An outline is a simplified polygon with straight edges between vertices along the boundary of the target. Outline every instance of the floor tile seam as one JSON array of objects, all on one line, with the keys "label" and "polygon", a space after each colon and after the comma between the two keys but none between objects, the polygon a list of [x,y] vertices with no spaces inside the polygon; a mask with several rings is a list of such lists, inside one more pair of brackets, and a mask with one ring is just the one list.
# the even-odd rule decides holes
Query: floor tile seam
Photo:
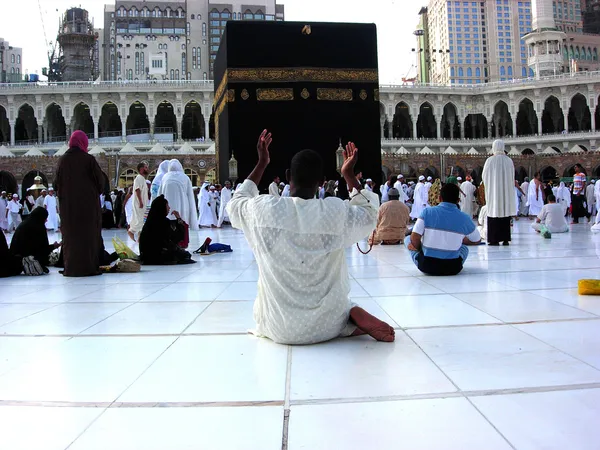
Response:
[{"label": "floor tile seam", "polygon": [[292,362],[293,347],[289,344],[287,347],[286,369],[285,380],[285,385],[282,428],[282,450],[287,450],[288,448],[289,427],[290,413],[291,385]]},{"label": "floor tile seam", "polygon": [[517,448],[500,430],[492,421],[492,420],[485,415],[477,405],[473,401],[471,397],[465,396],[465,399],[478,414],[482,417],[484,421],[488,423],[496,432],[513,450],[517,450]]},{"label": "floor tile seam", "polygon": [[299,406],[309,406],[337,404],[374,403],[385,402],[427,400],[433,400],[453,398],[468,398],[491,397],[505,396],[523,394],[531,394],[600,389],[600,382],[593,383],[581,383],[562,385],[493,389],[466,391],[461,390],[442,392],[421,393],[417,394],[362,397],[351,397],[308,399],[292,399],[290,403],[290,407]]},{"label": "floor tile seam", "polygon": [[[536,340],[561,353],[566,355],[595,370],[596,371],[600,372],[600,366],[597,367],[590,363],[574,355],[567,351],[561,349],[550,343],[545,341],[542,339],[519,328],[517,328],[516,324],[510,324],[511,327],[520,332]],[[526,325],[530,323],[528,323],[520,325]]]},{"label": "floor tile seam", "polygon": [[[200,332],[188,333],[184,332],[180,333],[132,333],[82,334],[83,332],[75,334],[24,334],[12,333],[0,334],[0,340],[3,338],[63,338],[67,339],[74,338],[136,338],[159,337],[200,337],[223,336],[244,336],[249,334],[248,331],[230,332]],[[593,321],[600,320],[600,317],[585,317],[581,318],[553,319],[536,320],[532,321],[506,322],[500,320],[496,323],[461,324],[447,325],[438,325],[414,327],[405,327],[399,326],[393,328],[397,331],[430,330],[444,329],[467,328],[490,327],[523,325],[543,323],[559,323],[570,322]],[[215,305],[224,302],[214,301]],[[389,315],[385,309],[380,306],[384,312]],[[199,315],[204,313],[209,306]]]},{"label": "floor tile seam", "polygon": [[[348,397],[305,399],[290,399],[289,410],[296,406],[313,406],[337,404],[350,404],[430,400],[437,400],[453,398],[469,398],[492,397],[526,394],[535,394],[600,389],[600,382],[586,383],[529,387],[494,389],[467,391],[458,390],[454,391],[422,393],[405,395],[396,395],[361,397]],[[55,400],[51,401],[47,400],[42,401],[28,400],[0,400],[0,407],[52,407],[125,409],[152,408],[205,408],[228,407],[266,407],[279,406],[285,408],[285,400],[226,401],[172,401],[119,402],[118,400],[102,402],[80,402]]]}]

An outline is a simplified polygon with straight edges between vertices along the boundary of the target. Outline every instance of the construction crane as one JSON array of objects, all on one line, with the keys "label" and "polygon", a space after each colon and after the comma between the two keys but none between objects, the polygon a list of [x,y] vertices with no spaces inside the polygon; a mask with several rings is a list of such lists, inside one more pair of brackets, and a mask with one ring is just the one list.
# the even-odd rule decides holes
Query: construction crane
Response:
[{"label": "construction crane", "polygon": [[45,27],[44,16],[40,0],[38,0],[38,4],[43,32],[47,50],[48,60],[48,67],[42,68],[42,74],[48,78],[48,81],[61,81],[62,76],[61,71],[60,58],[61,60],[59,42],[53,42],[48,40]]},{"label": "construction crane", "polygon": [[408,71],[404,77],[402,77],[402,83],[405,85],[410,83],[414,84],[417,80],[417,77],[410,77],[409,79],[409,75],[413,69],[416,69],[416,67],[413,63]]}]

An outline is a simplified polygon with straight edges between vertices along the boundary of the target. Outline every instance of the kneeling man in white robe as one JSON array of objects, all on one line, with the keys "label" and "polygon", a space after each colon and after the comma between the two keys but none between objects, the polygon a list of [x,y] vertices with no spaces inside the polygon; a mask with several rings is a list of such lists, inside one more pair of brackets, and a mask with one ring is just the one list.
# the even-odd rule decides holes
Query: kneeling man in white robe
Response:
[{"label": "kneeling man in white robe", "polygon": [[290,182],[290,197],[276,197],[272,195],[259,195],[258,186],[270,161],[269,148],[273,136],[265,130],[260,136],[257,148],[259,156],[257,165],[228,204],[227,209],[233,228],[242,229],[254,253],[259,269],[258,292],[254,306],[255,334],[283,344],[312,344],[340,337],[368,334],[379,341],[392,342],[395,338],[394,329],[349,301],[350,282],[346,262],[345,249],[370,234],[376,226],[379,203],[378,195],[362,188],[354,174],[354,169],[359,154],[354,144],[349,143],[344,152],[344,162],[341,172],[351,191],[349,202],[332,196],[322,201],[315,197],[323,177],[323,163],[319,154],[311,150],[301,151],[293,157],[287,178]]},{"label": "kneeling man in white robe", "polygon": [[547,197],[548,203],[543,206],[541,211],[532,225],[532,227],[535,231],[540,232],[543,224],[551,233],[564,233],[570,231],[564,215],[562,206],[556,202],[556,197],[552,194]]}]

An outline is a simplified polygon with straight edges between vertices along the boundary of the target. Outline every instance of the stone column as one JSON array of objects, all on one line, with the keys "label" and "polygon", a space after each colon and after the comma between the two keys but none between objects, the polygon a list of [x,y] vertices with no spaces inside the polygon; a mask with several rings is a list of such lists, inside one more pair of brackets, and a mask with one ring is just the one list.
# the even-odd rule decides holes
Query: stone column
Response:
[{"label": "stone column", "polygon": [[436,124],[436,137],[437,139],[441,139],[441,120],[440,120],[437,118],[435,118]]},{"label": "stone column", "polygon": [[595,111],[593,114],[591,110],[590,112],[591,114],[591,129],[592,131],[596,131],[596,124]]},{"label": "stone column", "polygon": [[205,126],[204,133],[204,138],[205,140],[209,140],[209,129],[210,131],[209,123],[209,119],[205,119],[204,122]]},{"label": "stone column", "polygon": [[417,133],[417,121],[415,120],[414,119],[412,123],[413,125],[413,134],[412,138],[415,139],[417,139],[418,134]]},{"label": "stone column", "polygon": [[97,142],[98,142],[99,136],[99,118],[96,118],[92,117],[92,118],[94,125],[94,141]]},{"label": "stone column", "polygon": [[489,139],[493,138],[492,133],[492,125],[493,119],[489,119],[487,122],[488,134],[488,139]]},{"label": "stone column", "polygon": [[12,120],[14,121],[9,121],[10,129],[10,140],[11,146],[14,146],[15,144],[15,127],[16,121]]},{"label": "stone column", "polygon": [[182,134],[182,127],[183,117],[181,116],[177,117],[176,118],[176,125],[177,129],[175,130],[177,135],[177,140],[181,140]]},{"label": "stone column", "polygon": [[542,135],[543,131],[542,130],[542,114],[544,113],[539,113],[537,114],[538,124],[538,134],[541,135]]},{"label": "stone column", "polygon": [[512,136],[517,136],[517,119],[516,115],[512,115],[511,117],[512,121],[512,128],[513,126],[512,132]]},{"label": "stone column", "polygon": [[122,142],[126,142],[126,121],[122,120]]},{"label": "stone column", "polygon": [[564,128],[567,132],[569,131],[568,116],[568,111],[567,114],[563,114],[564,122]]},{"label": "stone column", "polygon": [[153,140],[154,140],[155,126],[155,121],[153,120],[151,121],[150,122],[150,139]]}]

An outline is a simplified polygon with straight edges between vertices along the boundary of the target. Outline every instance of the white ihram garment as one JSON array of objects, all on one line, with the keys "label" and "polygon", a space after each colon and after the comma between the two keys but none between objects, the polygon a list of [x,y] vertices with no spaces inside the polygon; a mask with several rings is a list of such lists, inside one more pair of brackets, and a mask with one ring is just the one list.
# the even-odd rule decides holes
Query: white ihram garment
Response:
[{"label": "white ihram garment", "polygon": [[460,207],[461,211],[465,212],[468,216],[472,218],[475,212],[475,199],[476,187],[469,181],[465,181],[461,186],[461,190],[465,195],[460,195]]},{"label": "white ihram garment", "polygon": [[205,188],[209,185],[206,182],[201,189],[198,195],[198,199],[199,217],[198,222],[199,226],[204,227],[210,227],[216,224],[216,217],[213,216],[212,210],[210,205],[211,199],[209,191]]},{"label": "white ihram garment", "polygon": [[516,216],[517,212],[516,206],[515,189],[515,173],[513,161],[509,157],[504,154],[504,144],[500,141],[495,141],[493,145],[493,156],[487,159],[482,174],[482,178],[485,188],[485,193],[488,217],[495,218],[504,218]]},{"label": "white ihram garment", "polygon": [[556,199],[557,203],[562,207],[563,212],[563,216],[565,216],[571,204],[571,194],[570,190],[566,187],[564,182],[560,182],[560,184],[557,190]]},{"label": "white ihram garment", "polygon": [[279,197],[280,196],[279,191],[279,187],[277,183],[273,182],[269,185],[269,194],[275,196],[275,197]]},{"label": "white ihram garment", "polygon": [[529,209],[527,204],[529,183],[529,182],[524,181],[521,185],[521,189],[524,195],[523,199],[522,199],[520,207],[520,211],[521,215],[526,216],[528,216],[528,211]]},{"label": "white ihram garment", "polygon": [[48,212],[48,218],[45,225],[48,230],[58,230],[59,226],[57,208],[57,202],[55,196],[47,195],[44,200],[44,205]]},{"label": "white ihram garment", "polygon": [[541,184],[539,186],[539,190],[536,189],[538,185],[535,180],[532,180],[529,185],[527,200],[527,204],[529,208],[529,216],[537,216],[541,211],[544,205],[543,196],[543,192]]},{"label": "white ihram garment", "polygon": [[410,216],[413,219],[418,219],[423,211],[426,207],[428,202],[428,193],[423,182],[418,182],[415,188],[413,197],[414,201]]},{"label": "white ihram garment", "polygon": [[6,216],[6,212],[8,204],[8,200],[4,198],[0,198],[0,230],[6,230],[8,227],[8,220]]},{"label": "white ihram garment", "polygon": [[596,205],[598,210],[598,214],[597,214],[595,223],[594,227],[600,227],[600,180],[597,180],[595,184],[594,195],[595,193]]},{"label": "white ihram garment", "polygon": [[[169,162],[169,172],[163,177],[159,187],[158,195],[163,195],[168,202],[171,212],[176,211],[180,214],[181,219],[188,224],[190,230],[198,230],[198,220],[193,189],[190,179],[184,172],[183,166],[176,158]],[[173,215],[169,214],[168,219],[175,220]]]},{"label": "white ihram garment", "polygon": [[352,306],[349,298],[350,284],[346,262],[345,249],[371,233],[376,225],[379,203],[378,196],[366,190],[351,192],[352,201],[345,201],[332,197],[322,200],[314,199],[306,200],[295,197],[277,198],[267,195],[259,195],[258,189],[252,181],[246,180],[230,202],[227,208],[233,227],[242,230],[254,253],[259,269],[258,291],[254,306],[255,333],[283,344],[312,344],[351,334],[357,328],[349,323],[349,312]]},{"label": "white ihram garment", "polygon": [[424,183],[424,189],[425,193],[426,203],[427,206],[431,206],[429,203],[429,190],[431,189],[432,183],[428,181]]},{"label": "white ihram garment", "polygon": [[594,185],[590,184],[586,187],[585,193],[587,208],[588,213],[594,215],[596,211],[595,200],[595,196],[594,191],[595,193]]},{"label": "white ihram garment", "polygon": [[408,195],[407,197],[406,192],[403,188],[404,185],[399,181],[398,181],[394,184],[394,188],[398,190],[399,192],[399,201],[405,204],[408,200]]},{"label": "white ihram garment", "polygon": [[230,220],[226,210],[226,207],[232,197],[232,192],[230,188],[223,187],[221,191],[221,199],[220,203],[219,216],[217,226],[221,227],[224,221],[230,222]]}]

